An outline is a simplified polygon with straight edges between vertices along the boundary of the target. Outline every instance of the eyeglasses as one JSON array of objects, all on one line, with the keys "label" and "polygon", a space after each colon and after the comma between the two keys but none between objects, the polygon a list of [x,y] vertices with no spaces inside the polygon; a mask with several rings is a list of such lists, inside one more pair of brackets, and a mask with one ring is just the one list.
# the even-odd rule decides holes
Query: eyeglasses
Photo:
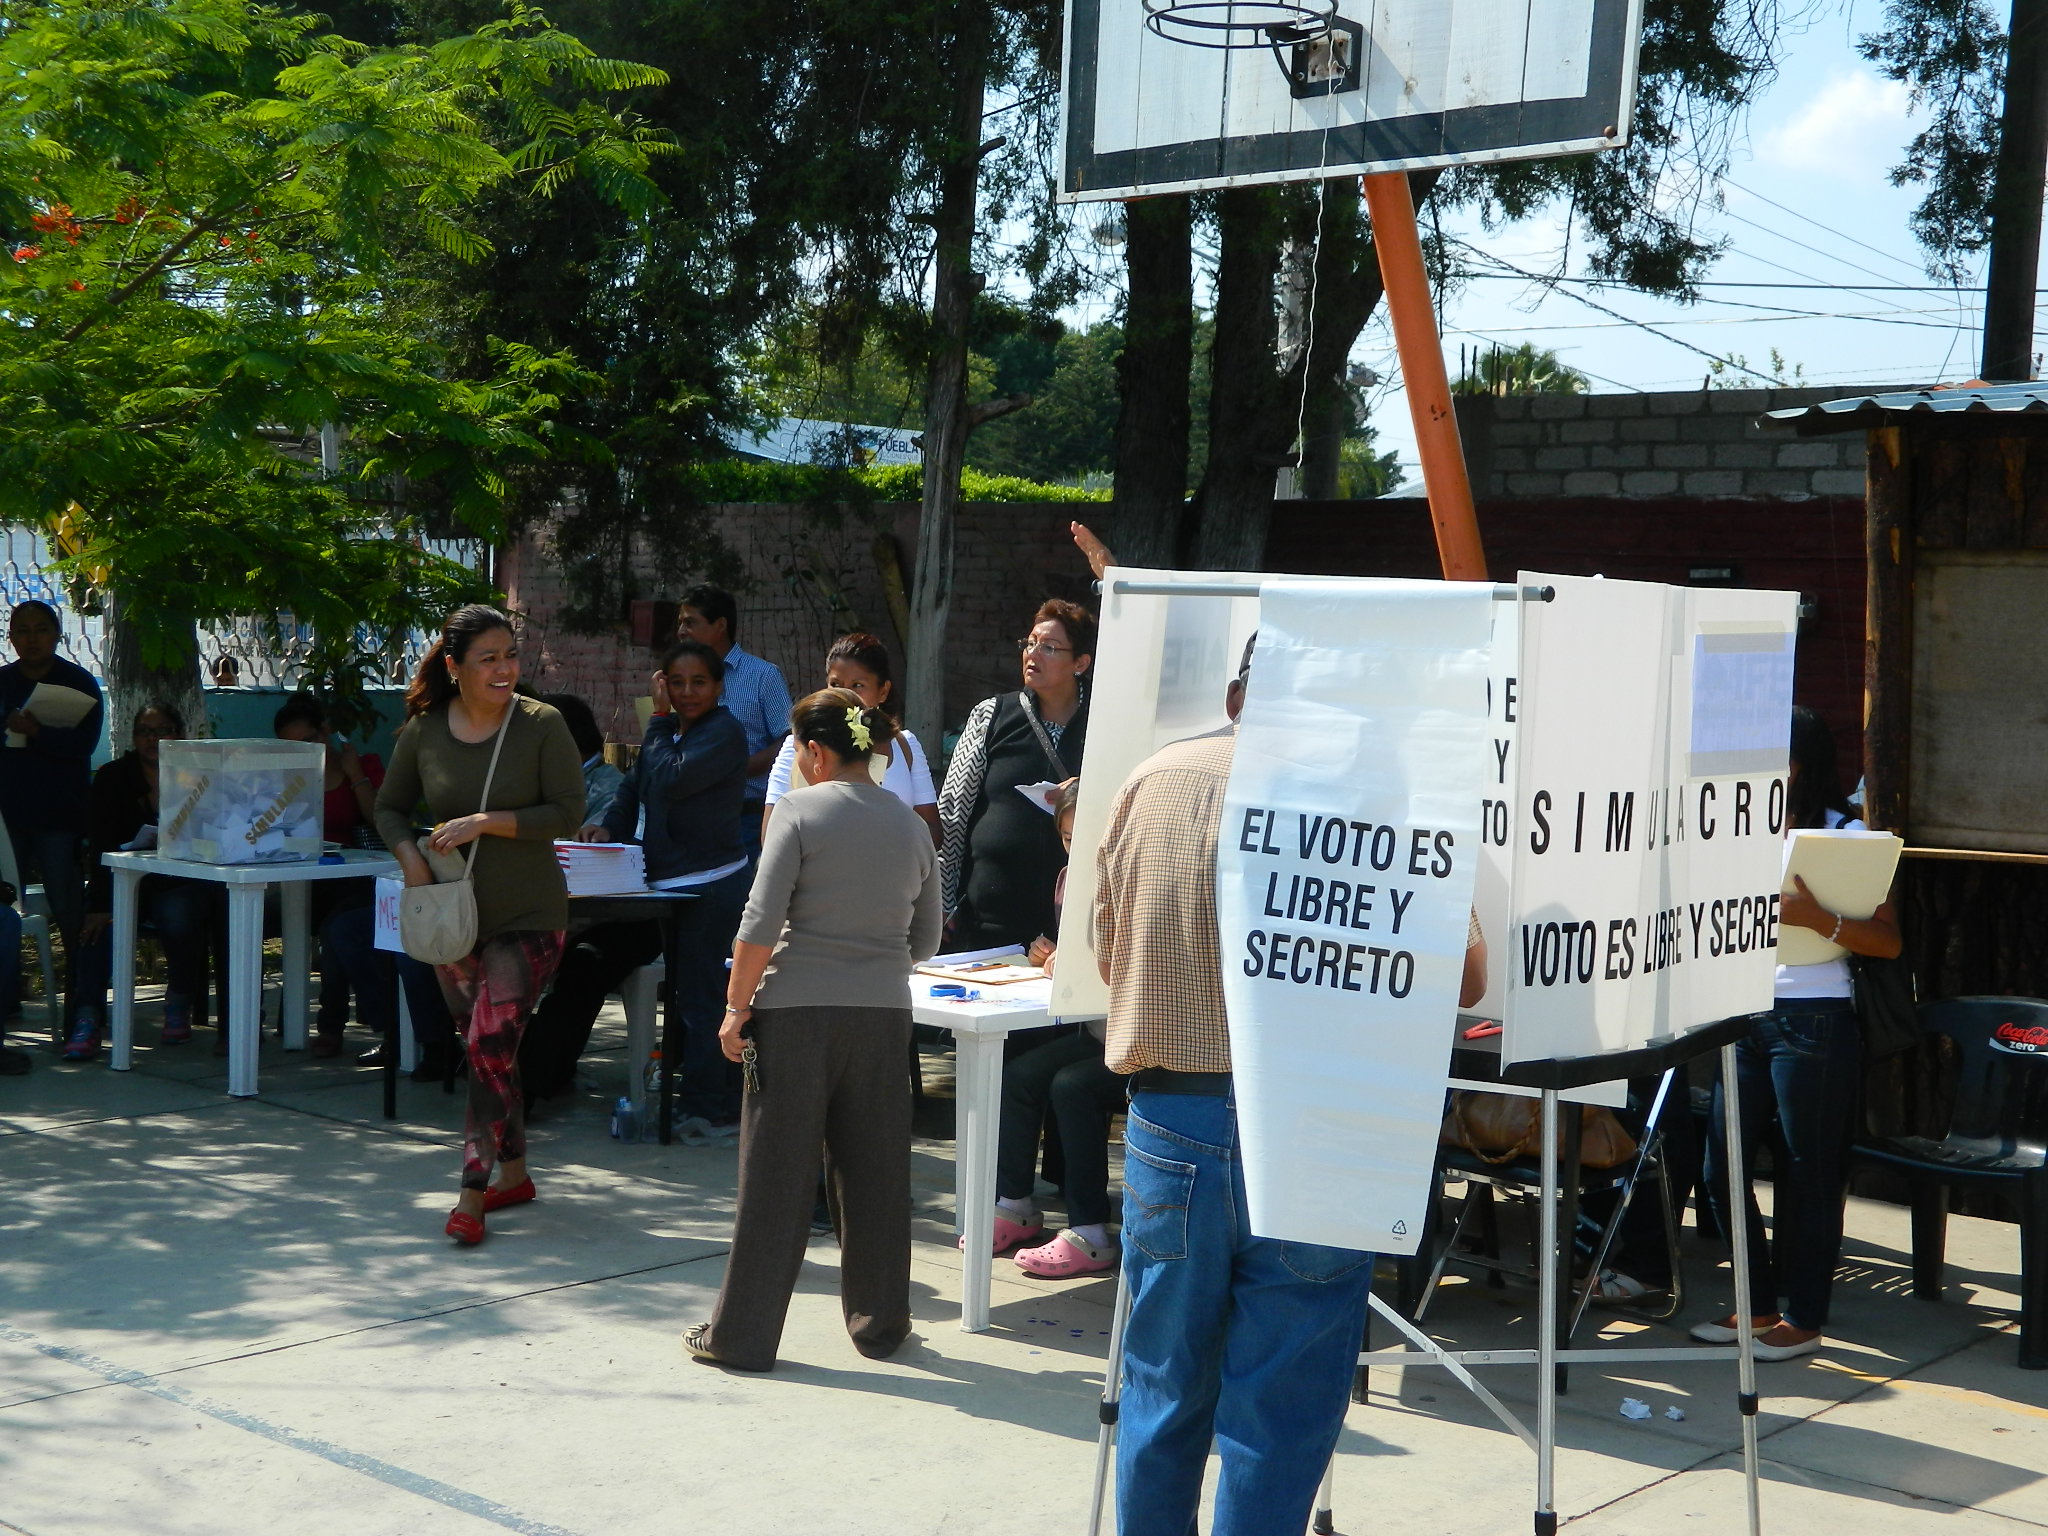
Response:
[{"label": "eyeglasses", "polygon": [[1044,641],[1035,641],[1026,637],[1015,642],[1020,655],[1039,654],[1049,656],[1055,656],[1072,652],[1074,647],[1060,645]]},{"label": "eyeglasses", "polygon": [[131,729],[134,738],[175,739],[180,735],[174,727],[154,727],[138,724]]}]

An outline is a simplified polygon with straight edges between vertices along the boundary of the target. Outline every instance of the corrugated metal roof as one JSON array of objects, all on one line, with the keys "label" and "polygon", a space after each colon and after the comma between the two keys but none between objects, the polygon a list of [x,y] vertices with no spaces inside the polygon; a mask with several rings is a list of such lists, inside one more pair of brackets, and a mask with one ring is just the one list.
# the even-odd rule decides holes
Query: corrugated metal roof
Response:
[{"label": "corrugated metal roof", "polygon": [[1861,429],[1880,425],[1900,415],[2015,414],[2048,413],[2048,380],[1996,385],[1979,384],[1848,396],[1807,406],[1769,412],[1762,419],[1764,423],[1783,423],[1805,435]]}]

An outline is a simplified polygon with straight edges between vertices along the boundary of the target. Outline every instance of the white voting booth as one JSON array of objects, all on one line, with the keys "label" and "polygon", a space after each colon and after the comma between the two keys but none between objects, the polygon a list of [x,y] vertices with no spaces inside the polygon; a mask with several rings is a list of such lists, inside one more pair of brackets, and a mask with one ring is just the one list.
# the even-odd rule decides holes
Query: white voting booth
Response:
[{"label": "white voting booth", "polygon": [[[1107,1010],[1090,943],[1095,846],[1121,783],[1160,744],[1224,725],[1223,694],[1253,628],[1259,635],[1214,870],[1236,1092],[1252,1225],[1263,1237],[1412,1254],[1424,1225],[1455,1028],[1469,909],[1488,944],[1488,991],[1473,1012],[1501,1022],[1503,1076],[1543,1085],[1544,1250],[1556,1251],[1557,1104],[1564,1095],[1619,1102],[1619,1081],[1694,1029],[1772,1005],[1797,595],[1523,574],[1518,586],[1120,570],[1105,573],[1088,762],[1082,779],[1053,1011],[1072,1016]],[[1538,1348],[1463,1360],[1374,1303],[1416,1347],[1368,1359],[1449,1367],[1539,1453],[1539,1527],[1549,1520],[1556,1364],[1625,1353],[1558,1349],[1554,1266],[1545,1265]],[[1539,1365],[1538,1428],[1532,1436],[1466,1369],[1467,1363]],[[1754,1379],[1744,1370],[1745,1444],[1754,1469]],[[1737,1357],[1732,1349],[1630,1352],[1633,1358]]]}]

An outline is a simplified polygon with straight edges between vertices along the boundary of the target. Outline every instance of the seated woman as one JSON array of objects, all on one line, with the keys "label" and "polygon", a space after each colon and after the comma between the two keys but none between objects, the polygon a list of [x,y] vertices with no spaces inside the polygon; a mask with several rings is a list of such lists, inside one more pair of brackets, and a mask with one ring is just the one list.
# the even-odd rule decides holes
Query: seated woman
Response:
[{"label": "seated woman", "polygon": [[[935,846],[942,836],[934,786],[927,754],[912,733],[900,725],[900,711],[894,701],[892,673],[888,651],[879,638],[861,631],[840,636],[826,653],[826,687],[844,689],[858,696],[865,706],[884,709],[898,725],[888,747],[887,766],[879,783],[911,808],[929,827]],[[794,734],[785,737],[769,775],[765,804],[769,812],[794,787],[803,787],[804,781],[797,765],[797,743]]]},{"label": "seated woman", "polygon": [[[102,1038],[112,966],[112,876],[101,855],[131,847],[147,827],[153,833],[158,817],[158,753],[160,741],[184,737],[184,718],[173,705],[150,704],[134,718],[131,750],[100,769],[92,780],[89,805],[90,875],[77,972],[80,1001],[75,1023],[62,1056],[67,1062],[96,1059]],[[204,882],[151,874],[138,883],[138,919],[155,933],[164,951],[167,973],[162,1044],[173,1047],[189,1041],[195,1021],[204,1019],[210,942],[226,915],[219,888]],[[223,1019],[219,1048],[225,1049],[226,1031]]]},{"label": "seated woman", "polygon": [[[1104,1059],[1103,1021],[1098,1019],[1047,1040],[1005,1062],[997,1163],[997,1208],[994,1221],[994,1251],[999,1254],[1045,1237],[1043,1223],[1033,1195],[1041,1128],[1050,1105],[1064,1157],[1063,1189],[1069,1224],[1048,1242],[1017,1252],[1015,1262],[1027,1273],[1051,1278],[1113,1270],[1119,1259],[1106,1227],[1112,1212],[1108,1187],[1107,1147],[1112,1118],[1123,1109],[1129,1079],[1108,1069]],[[1070,849],[1079,779],[1061,784],[1055,821],[1062,845]],[[1029,957],[1052,974],[1057,958],[1055,939],[1042,935],[1030,946]],[[1066,870],[1061,868],[1054,889],[1054,912],[1063,904]]]},{"label": "seated woman", "polygon": [[[721,701],[724,664],[716,651],[699,641],[682,641],[671,647],[652,683],[654,708],[631,779],[625,779],[603,819],[588,818],[579,835],[588,842],[632,842],[643,806],[647,815],[643,841],[647,882],[656,889],[692,890],[699,896],[683,916],[680,963],[685,975],[668,980],[686,1028],[684,1058],[676,1069],[680,1112],[719,1127],[738,1122],[738,1085],[717,1045],[725,962],[745,902],[749,878],[740,825],[747,755],[744,729]],[[571,933],[549,995],[536,1010],[521,1049],[520,1072],[530,1098],[545,1098],[567,1091],[604,999],[634,970],[662,957],[660,926],[647,922],[596,924]]]},{"label": "seated woman", "polygon": [[604,759],[605,737],[597,723],[591,706],[580,696],[568,692],[542,695],[542,701],[555,708],[568,726],[581,758],[586,797],[585,823],[598,823],[604,820],[625,782],[625,773]]}]

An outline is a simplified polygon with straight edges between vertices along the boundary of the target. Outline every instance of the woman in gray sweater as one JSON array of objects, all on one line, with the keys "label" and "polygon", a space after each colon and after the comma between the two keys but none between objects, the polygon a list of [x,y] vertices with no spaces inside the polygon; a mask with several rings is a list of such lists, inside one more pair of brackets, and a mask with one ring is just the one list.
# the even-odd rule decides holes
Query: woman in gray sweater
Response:
[{"label": "woman in gray sweater", "polygon": [[943,917],[936,855],[924,823],[892,793],[872,783],[867,760],[894,735],[893,721],[846,689],[826,689],[804,698],[791,713],[798,764],[809,784],[785,796],[768,826],[756,879],[735,943],[720,1044],[733,1061],[753,1054],[742,1108],[738,1205],[732,1248],[713,1320],[684,1332],[685,1350],[701,1360],[747,1370],[771,1370],[807,1242],[821,1146],[825,1153],[841,1249],[842,1310],[856,1349],[873,1359],[889,1356],[909,1334],[909,1155],[911,1103],[904,1062],[911,1032],[909,967],[936,952]]}]

